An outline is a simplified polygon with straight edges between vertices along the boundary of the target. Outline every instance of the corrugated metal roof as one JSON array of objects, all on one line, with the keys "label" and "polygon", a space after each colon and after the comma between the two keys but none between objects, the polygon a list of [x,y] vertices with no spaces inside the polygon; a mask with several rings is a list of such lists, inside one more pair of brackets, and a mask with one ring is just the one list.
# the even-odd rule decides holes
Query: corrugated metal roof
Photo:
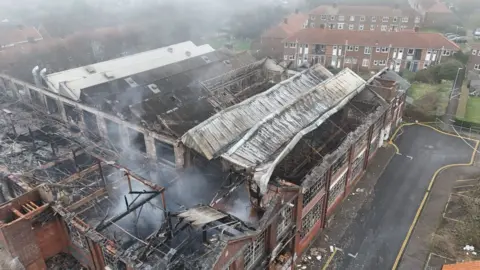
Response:
[{"label": "corrugated metal roof", "polygon": [[263,121],[266,117],[295,100],[324,80],[334,75],[321,65],[316,65],[310,69],[298,74],[260,94],[254,96],[215,115],[187,132],[182,138],[182,142],[187,146],[195,150],[210,159],[220,155],[230,146],[237,142],[244,134],[258,123]]}]

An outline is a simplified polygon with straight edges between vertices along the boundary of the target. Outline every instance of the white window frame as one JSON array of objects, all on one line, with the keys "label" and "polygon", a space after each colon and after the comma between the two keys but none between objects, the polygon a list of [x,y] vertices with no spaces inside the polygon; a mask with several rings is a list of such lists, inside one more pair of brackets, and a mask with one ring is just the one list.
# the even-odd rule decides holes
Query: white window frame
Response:
[{"label": "white window frame", "polygon": [[289,59],[289,55],[284,55],[284,59],[285,61]]},{"label": "white window frame", "polygon": [[331,15],[330,18],[331,21],[333,21],[337,18],[336,17],[335,15]]},{"label": "white window frame", "polygon": [[381,50],[382,53],[388,53],[389,51],[389,47],[382,47]]},{"label": "white window frame", "polygon": [[472,50],[472,55],[477,55],[477,50],[473,49],[475,50]]},{"label": "white window frame", "polygon": [[[407,51],[407,55],[414,55],[415,51],[415,49],[408,49]],[[412,51],[411,53],[409,52]]]},{"label": "white window frame", "polygon": [[351,64],[352,63],[352,59],[347,57],[346,59],[345,57],[345,64]]},{"label": "white window frame", "polygon": [[355,50],[354,48],[355,51],[359,51],[359,46],[355,46]]},{"label": "white window frame", "polygon": [[420,16],[416,16],[415,19],[415,23],[420,23],[421,21],[421,20]]},{"label": "white window frame", "polygon": [[381,52],[381,47],[376,47],[376,52],[379,53]]},{"label": "white window frame", "polygon": [[450,50],[445,50],[442,52],[442,56],[450,56],[451,54]]},{"label": "white window frame", "polygon": [[366,47],[368,46],[364,47],[364,54],[371,54],[371,47]]},{"label": "white window frame", "polygon": [[392,21],[395,22],[399,21],[398,20],[398,17],[394,16]]},{"label": "white window frame", "polygon": [[376,25],[370,25],[370,31],[375,31]]},{"label": "white window frame", "polygon": [[350,45],[347,45],[347,51],[354,51],[354,46]]},{"label": "white window frame", "polygon": [[349,24],[349,30],[354,30],[354,24]]},{"label": "white window frame", "polygon": [[408,17],[403,17],[402,20],[402,22],[407,23],[408,23],[409,19]]},{"label": "white window frame", "polygon": [[360,16],[360,21],[363,22],[365,21],[365,16]]},{"label": "white window frame", "polygon": [[382,22],[389,22],[390,18],[391,17],[385,16],[382,17]]},{"label": "white window frame", "polygon": [[376,16],[372,16],[371,21],[372,22],[377,22],[377,17]]},{"label": "white window frame", "polygon": [[295,60],[295,55],[289,55],[289,60]]},{"label": "white window frame", "polygon": [[388,30],[388,26],[386,25],[381,25],[381,31],[387,31]]},{"label": "white window frame", "polygon": [[345,20],[345,16],[343,15],[339,15],[338,17],[338,21],[344,21]]},{"label": "white window frame", "polygon": [[368,67],[369,65],[369,59],[363,59],[362,62],[362,66],[364,67]]},{"label": "white window frame", "polygon": [[353,64],[357,64],[358,61],[357,58],[352,58],[352,62]]},{"label": "white window frame", "polygon": [[344,29],[344,23],[337,23],[337,29],[341,29],[340,30]]},{"label": "white window frame", "polygon": [[349,19],[349,21],[355,21],[355,16],[350,16]]},{"label": "white window frame", "polygon": [[474,67],[475,70],[480,70],[480,64],[475,64]]},{"label": "white window frame", "polygon": [[364,26],[362,23],[361,25],[359,25],[358,29],[360,30],[358,31],[363,31],[364,30]]},{"label": "white window frame", "polygon": [[373,63],[374,66],[378,66],[378,60],[374,60]]},{"label": "white window frame", "polygon": [[311,15],[310,18],[310,20],[314,21],[316,18],[316,16],[315,15]]},{"label": "white window frame", "polygon": [[386,60],[379,60],[379,63],[377,63],[381,66],[385,66],[386,64]]},{"label": "white window frame", "polygon": [[321,15],[321,20],[327,20],[327,15]]},{"label": "white window frame", "polygon": [[292,48],[296,48],[296,43],[290,43],[290,46],[288,47]]}]

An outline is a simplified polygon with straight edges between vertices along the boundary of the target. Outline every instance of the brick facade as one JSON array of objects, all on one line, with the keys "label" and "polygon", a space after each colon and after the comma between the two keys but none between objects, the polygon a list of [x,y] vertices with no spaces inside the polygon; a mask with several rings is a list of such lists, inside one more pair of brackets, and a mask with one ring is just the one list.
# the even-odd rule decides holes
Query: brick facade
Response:
[{"label": "brick facade", "polygon": [[402,9],[394,7],[382,6],[342,6],[332,5],[330,6],[321,6],[313,10],[309,14],[309,19],[308,26],[311,28],[318,28],[344,30],[367,31],[392,31],[411,30],[421,26],[422,20],[422,16],[411,9]]}]

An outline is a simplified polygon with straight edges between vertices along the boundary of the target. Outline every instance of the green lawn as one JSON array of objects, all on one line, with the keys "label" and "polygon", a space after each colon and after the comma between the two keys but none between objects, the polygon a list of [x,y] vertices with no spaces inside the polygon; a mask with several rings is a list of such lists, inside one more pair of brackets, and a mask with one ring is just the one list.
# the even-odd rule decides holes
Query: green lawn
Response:
[{"label": "green lawn", "polygon": [[[441,115],[445,113],[445,110],[448,104],[448,101],[453,82],[449,81],[445,81],[440,84],[431,84],[414,82],[408,92],[408,96],[414,100],[414,105],[429,114],[436,115]],[[426,98],[432,95],[436,96],[437,100],[430,98]],[[434,104],[431,103],[434,102]]]},{"label": "green lawn", "polygon": [[480,97],[469,97],[467,103],[466,111],[465,115],[464,120],[470,122],[479,123],[480,125]]}]

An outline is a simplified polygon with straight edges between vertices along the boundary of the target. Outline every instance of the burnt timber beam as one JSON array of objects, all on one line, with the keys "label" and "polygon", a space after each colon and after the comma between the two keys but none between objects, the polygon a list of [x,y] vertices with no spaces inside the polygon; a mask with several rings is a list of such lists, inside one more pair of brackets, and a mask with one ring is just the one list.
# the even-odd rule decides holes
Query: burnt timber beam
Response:
[{"label": "burnt timber beam", "polygon": [[99,164],[95,164],[84,170],[77,173],[73,174],[70,176],[59,182],[62,184],[66,184],[74,181],[86,175],[87,174],[96,170],[99,169]]},{"label": "burnt timber beam", "polygon": [[101,188],[101,189],[89,195],[74,203],[67,208],[68,211],[73,211],[89,202],[106,193],[108,191],[104,188]]},{"label": "burnt timber beam", "polygon": [[143,205],[153,199],[159,195],[159,193],[157,193],[151,195],[144,199],[138,202],[136,205],[132,206],[127,210],[123,213],[113,217],[103,223],[98,225],[95,229],[95,230],[99,232],[105,229],[111,225],[111,224],[116,222],[123,218]]},{"label": "burnt timber beam", "polygon": [[129,176],[147,186],[157,191],[162,192],[166,189],[165,188],[155,184],[148,180],[140,176],[135,174],[130,171],[125,167],[115,163],[111,161],[106,160],[102,157],[94,153],[89,153],[91,156],[101,161],[102,161],[108,165],[114,167],[123,171],[129,175]]}]

